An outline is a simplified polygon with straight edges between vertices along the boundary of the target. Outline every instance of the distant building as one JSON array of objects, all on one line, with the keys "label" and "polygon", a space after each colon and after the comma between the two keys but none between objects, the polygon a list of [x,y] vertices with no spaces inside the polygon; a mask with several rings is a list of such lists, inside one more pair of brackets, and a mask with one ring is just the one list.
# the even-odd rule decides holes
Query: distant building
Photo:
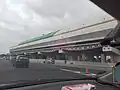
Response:
[{"label": "distant building", "polygon": [[[13,54],[25,54],[29,55],[30,58],[46,58],[50,57],[61,60],[70,60],[89,61],[96,61],[103,62],[107,61],[103,59],[106,59],[105,53],[112,55],[117,54],[115,55],[119,54],[115,52],[112,51],[113,50],[113,48],[111,48],[111,51],[103,51],[103,47],[106,46],[110,45],[111,42],[115,44],[118,43],[119,39],[117,38],[119,38],[120,30],[119,31],[120,26],[119,22],[115,19],[111,18],[113,19],[110,19],[100,22],[90,25],[85,25],[81,27],[77,28],[69,28],[69,30],[65,32],[64,29],[60,30],[57,30],[53,32],[34,38],[24,41],[15,46],[11,48],[10,49],[10,53]],[[116,49],[119,51],[119,47],[114,50],[115,51],[116,51]],[[114,39],[114,43],[113,41]]]}]

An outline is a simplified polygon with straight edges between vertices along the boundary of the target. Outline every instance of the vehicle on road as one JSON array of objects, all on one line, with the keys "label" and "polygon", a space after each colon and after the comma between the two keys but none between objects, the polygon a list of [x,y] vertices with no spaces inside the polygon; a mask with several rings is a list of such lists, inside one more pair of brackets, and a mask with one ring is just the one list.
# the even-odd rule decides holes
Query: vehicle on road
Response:
[{"label": "vehicle on road", "polygon": [[29,66],[29,58],[23,55],[19,55],[21,56],[17,56],[15,59],[14,57],[12,61],[13,67],[19,68],[17,67],[23,67],[28,68]]},{"label": "vehicle on road", "polygon": [[50,59],[46,59],[42,62],[45,64],[55,64],[55,60],[51,58]]},{"label": "vehicle on road", "polygon": [[10,56],[6,56],[5,59],[6,60],[10,60]]},{"label": "vehicle on road", "polygon": [[50,64],[51,62],[51,60],[44,60],[43,63],[46,64]]},{"label": "vehicle on road", "polygon": [[[3,53],[1,56],[0,65],[0,90],[120,90],[120,63],[118,63],[120,58],[120,22],[117,20],[120,20],[119,5],[119,0],[1,0],[0,10],[1,14],[0,19],[1,35],[1,53],[8,52],[7,48],[10,47],[10,55],[16,55],[14,56],[5,58]],[[102,10],[98,11],[96,5],[88,7],[93,4],[87,1],[92,1],[104,10],[109,13],[102,12]],[[43,34],[35,38],[33,37],[44,32],[50,31],[55,30],[47,34]],[[98,72],[100,68],[106,71],[104,72]],[[108,13],[116,18],[108,17]],[[26,40],[17,44],[17,42],[26,39]],[[106,56],[110,56],[109,60]],[[16,44],[15,45],[11,47],[12,44]],[[30,63],[31,67],[28,69]],[[108,6],[111,9],[107,9]],[[114,9],[111,7],[117,7]],[[27,39],[31,36],[31,39]],[[51,65],[55,63],[57,65]],[[19,67],[20,69],[14,69]],[[110,77],[113,80],[109,80]],[[26,69],[21,69],[23,67]],[[116,3],[113,1],[117,1]],[[112,13],[110,10],[112,9]],[[29,58],[31,59],[29,62]],[[44,61],[41,59],[45,59]],[[94,10],[96,13],[95,15]]]}]

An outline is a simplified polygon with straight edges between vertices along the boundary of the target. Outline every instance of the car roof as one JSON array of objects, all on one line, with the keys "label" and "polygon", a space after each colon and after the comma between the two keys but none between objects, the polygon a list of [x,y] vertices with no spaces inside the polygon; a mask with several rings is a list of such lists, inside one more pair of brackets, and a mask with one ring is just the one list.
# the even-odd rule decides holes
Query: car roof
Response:
[{"label": "car roof", "polygon": [[120,9],[119,11],[120,7],[120,0],[89,0],[91,1],[101,8],[102,9],[108,13],[112,16],[116,18],[118,20],[120,20]]}]

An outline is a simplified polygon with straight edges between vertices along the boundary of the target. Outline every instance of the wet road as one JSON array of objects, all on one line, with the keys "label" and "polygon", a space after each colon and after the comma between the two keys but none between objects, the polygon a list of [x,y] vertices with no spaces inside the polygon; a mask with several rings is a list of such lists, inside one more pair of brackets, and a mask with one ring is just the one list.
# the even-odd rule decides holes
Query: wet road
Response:
[{"label": "wet road", "polygon": [[[14,68],[10,62],[9,60],[0,60],[0,84],[12,83],[13,82],[20,81],[29,80],[44,79],[51,78],[49,79],[56,78],[78,78],[82,77],[80,78],[84,77],[84,76],[78,73],[75,72],[79,72],[81,70],[80,68],[70,67],[63,66],[59,66],[48,64],[32,63],[31,62],[29,68]],[[94,70],[89,70],[89,73],[96,73],[100,71]]]}]

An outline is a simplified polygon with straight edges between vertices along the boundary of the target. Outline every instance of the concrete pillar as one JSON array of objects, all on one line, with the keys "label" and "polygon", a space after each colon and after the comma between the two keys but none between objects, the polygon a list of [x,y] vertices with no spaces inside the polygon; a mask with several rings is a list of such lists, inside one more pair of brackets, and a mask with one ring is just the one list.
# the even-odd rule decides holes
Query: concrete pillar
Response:
[{"label": "concrete pillar", "polygon": [[101,63],[105,63],[106,59],[106,56],[103,52],[101,55]]},{"label": "concrete pillar", "polygon": [[77,59],[78,61],[78,56],[75,54],[73,54],[72,57],[72,59],[76,61]]},{"label": "concrete pillar", "polygon": [[68,55],[65,54],[65,60],[68,60]]},{"label": "concrete pillar", "polygon": [[84,60],[85,62],[86,58],[85,54],[80,55],[83,57],[81,57],[83,62]]},{"label": "concrete pillar", "polygon": [[110,55],[111,57],[111,62],[114,63],[114,55]]},{"label": "concrete pillar", "polygon": [[77,60],[80,61],[80,56],[77,56]]},{"label": "concrete pillar", "polygon": [[59,54],[56,54],[56,60],[59,60]]},{"label": "concrete pillar", "polygon": [[69,58],[72,62],[73,58],[72,55],[71,57],[70,55]]}]

